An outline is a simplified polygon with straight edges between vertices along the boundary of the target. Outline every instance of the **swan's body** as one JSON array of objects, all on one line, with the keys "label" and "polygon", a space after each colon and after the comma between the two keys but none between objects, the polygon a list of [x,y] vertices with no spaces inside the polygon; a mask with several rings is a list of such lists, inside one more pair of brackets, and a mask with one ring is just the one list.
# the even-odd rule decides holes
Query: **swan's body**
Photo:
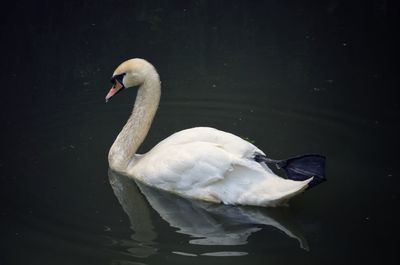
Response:
[{"label": "swan's body", "polygon": [[161,93],[159,77],[154,67],[144,59],[131,59],[120,65],[113,74],[113,80],[114,86],[106,97],[107,100],[123,87],[140,86],[132,114],[112,146],[109,153],[109,164],[111,169],[121,172],[148,185],[191,198],[227,204],[270,206],[278,205],[307,188],[312,176],[302,181],[296,181],[282,178],[274,174],[265,163],[254,160],[255,155],[265,155],[262,151],[252,144],[232,134],[211,128],[200,127],[184,130],[176,133],[162,141],[146,154],[142,155],[135,154],[147,133],[157,109]]},{"label": "swan's body", "polygon": [[263,152],[250,143],[232,134],[211,128],[199,127],[180,131],[162,141],[146,154],[136,161],[128,166],[126,173],[147,184],[153,186],[185,196],[215,202],[222,202],[226,204],[259,205],[274,205],[289,197],[293,196],[307,186],[308,180],[301,182],[283,179],[277,176],[266,166],[254,161],[254,154]]}]

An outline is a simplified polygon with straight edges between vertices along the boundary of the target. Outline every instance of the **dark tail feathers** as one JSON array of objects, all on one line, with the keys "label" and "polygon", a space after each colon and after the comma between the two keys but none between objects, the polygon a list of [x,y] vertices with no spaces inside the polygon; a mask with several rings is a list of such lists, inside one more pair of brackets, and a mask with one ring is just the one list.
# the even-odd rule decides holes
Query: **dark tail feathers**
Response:
[{"label": "dark tail feathers", "polygon": [[316,154],[310,154],[302,155],[294,157],[284,160],[275,160],[267,158],[263,155],[258,154],[253,158],[258,162],[264,162],[268,164],[274,164],[278,169],[282,169],[288,179],[299,181],[305,180],[313,176],[313,180],[309,183],[308,188],[311,188],[321,183],[326,181],[325,172],[325,163],[326,159],[325,156],[320,155]]}]

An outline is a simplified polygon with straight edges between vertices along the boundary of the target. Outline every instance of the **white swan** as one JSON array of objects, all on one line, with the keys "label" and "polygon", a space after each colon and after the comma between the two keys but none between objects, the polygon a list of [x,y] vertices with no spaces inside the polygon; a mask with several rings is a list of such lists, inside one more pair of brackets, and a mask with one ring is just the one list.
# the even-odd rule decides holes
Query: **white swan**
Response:
[{"label": "white swan", "polygon": [[139,86],[132,114],[112,145],[108,155],[109,165],[111,169],[125,174],[148,185],[186,197],[219,203],[264,206],[275,206],[283,203],[295,195],[306,189],[316,174],[304,174],[304,168],[298,168],[299,162],[295,162],[294,173],[302,173],[302,181],[297,181],[280,177],[273,173],[265,163],[269,161],[261,150],[252,144],[232,134],[212,128],[202,127],[187,129],[176,133],[162,141],[147,153],[143,155],[135,154],[138,148],[145,138],[148,132],[159,103],[161,92],[161,85],[158,74],[153,65],[143,59],[136,58],[125,61],[115,70],[111,79],[113,86],[106,97],[106,102],[123,88]]}]

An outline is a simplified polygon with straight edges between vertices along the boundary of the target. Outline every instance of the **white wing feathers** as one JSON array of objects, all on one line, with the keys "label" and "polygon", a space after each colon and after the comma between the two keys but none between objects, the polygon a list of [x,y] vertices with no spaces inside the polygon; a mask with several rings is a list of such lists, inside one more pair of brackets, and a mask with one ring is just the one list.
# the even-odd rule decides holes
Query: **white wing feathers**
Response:
[{"label": "white wing feathers", "polygon": [[176,133],[158,144],[138,161],[128,170],[128,174],[149,185],[188,197],[229,204],[252,204],[256,201],[258,205],[274,205],[277,199],[297,193],[307,186],[307,183],[282,179],[274,174],[271,170],[253,160],[254,154],[263,152],[250,143],[234,135],[211,128],[200,127],[186,130]]}]

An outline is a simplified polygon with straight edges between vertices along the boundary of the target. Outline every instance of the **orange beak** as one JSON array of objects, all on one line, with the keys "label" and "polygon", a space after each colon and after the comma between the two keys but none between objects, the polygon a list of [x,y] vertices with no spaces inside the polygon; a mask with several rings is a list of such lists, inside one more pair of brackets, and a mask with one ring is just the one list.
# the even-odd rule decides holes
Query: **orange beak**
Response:
[{"label": "orange beak", "polygon": [[113,96],[123,88],[125,87],[117,80],[116,79],[115,83],[108,93],[105,98],[106,102],[107,103],[112,96]]}]

